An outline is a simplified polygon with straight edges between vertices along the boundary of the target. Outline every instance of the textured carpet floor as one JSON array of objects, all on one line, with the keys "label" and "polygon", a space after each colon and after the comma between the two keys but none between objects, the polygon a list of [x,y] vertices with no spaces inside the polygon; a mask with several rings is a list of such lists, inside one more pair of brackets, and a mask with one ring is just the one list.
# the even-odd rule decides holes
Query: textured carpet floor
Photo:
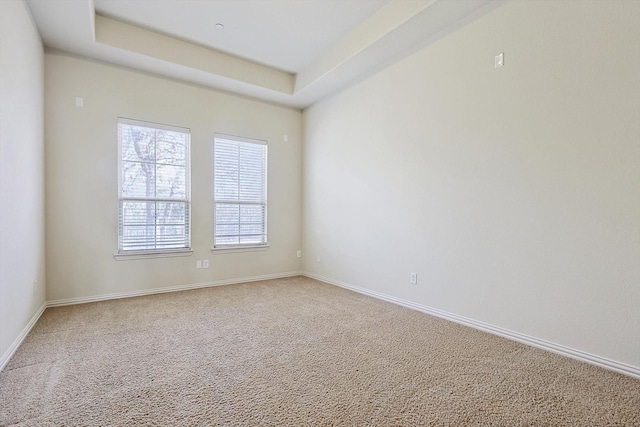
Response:
[{"label": "textured carpet floor", "polygon": [[579,426],[640,425],[640,381],[537,349],[306,278],[291,278],[47,309],[0,376],[0,425],[40,426],[59,425],[134,425],[315,426],[486,425],[505,426],[574,425]]}]

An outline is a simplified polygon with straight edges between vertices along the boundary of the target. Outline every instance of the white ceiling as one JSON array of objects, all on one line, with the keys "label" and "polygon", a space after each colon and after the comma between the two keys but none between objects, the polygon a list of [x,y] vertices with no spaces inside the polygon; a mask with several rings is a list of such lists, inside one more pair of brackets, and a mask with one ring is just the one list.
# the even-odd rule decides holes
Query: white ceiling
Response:
[{"label": "white ceiling", "polygon": [[[295,108],[305,108],[323,97],[359,80],[466,24],[507,0],[26,0],[47,48],[186,81]],[[224,30],[216,29],[215,23],[223,23]]]},{"label": "white ceiling", "polygon": [[[126,0],[95,0],[95,8],[97,13],[192,42],[294,74],[298,72],[378,10],[390,0],[237,0],[233,1],[171,0],[138,1]],[[225,25],[223,30],[215,29],[216,22]]]}]

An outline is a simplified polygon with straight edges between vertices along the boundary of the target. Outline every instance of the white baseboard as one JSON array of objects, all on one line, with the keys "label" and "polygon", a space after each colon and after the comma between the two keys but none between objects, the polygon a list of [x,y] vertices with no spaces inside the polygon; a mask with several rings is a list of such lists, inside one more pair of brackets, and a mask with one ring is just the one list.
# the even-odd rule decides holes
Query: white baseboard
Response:
[{"label": "white baseboard", "polygon": [[186,290],[242,283],[289,277],[303,275],[302,272],[294,271],[296,272],[289,272],[256,276],[244,277],[197,283],[193,284],[180,285],[123,292],[97,295],[84,297],[80,297],[47,301],[46,307],[52,307],[78,304],[125,298],[164,293],[182,291]]},{"label": "white baseboard", "polygon": [[416,303],[332,279],[307,272],[302,272],[304,276],[334,285],[389,302],[393,303],[467,326],[545,350],[630,376],[640,379],[640,367],[634,366],[619,362],[537,338],[496,326]]},{"label": "white baseboard", "polygon": [[191,284],[124,292],[49,301],[42,305],[0,359],[0,371],[2,371],[8,362],[47,307],[52,307],[85,303],[147,295],[234,284],[282,278],[301,275],[379,299],[406,307],[467,326],[513,340],[594,365],[640,379],[640,368],[574,349],[503,328],[409,301],[307,272],[298,271],[282,273],[238,278]]},{"label": "white baseboard", "polygon": [[21,332],[11,345],[5,352],[0,359],[0,372],[3,370],[13,355],[21,345],[23,341],[36,323],[46,308],[46,303],[43,303],[41,307],[37,310],[28,323]]},{"label": "white baseboard", "polygon": [[124,298],[163,293],[210,287],[266,280],[297,276],[303,275],[301,271],[300,271],[236,278],[191,284],[141,290],[81,297],[48,301],[43,304],[34,315],[9,348],[2,356],[0,360],[0,372],[2,371],[47,307],[52,307],[70,305]]}]

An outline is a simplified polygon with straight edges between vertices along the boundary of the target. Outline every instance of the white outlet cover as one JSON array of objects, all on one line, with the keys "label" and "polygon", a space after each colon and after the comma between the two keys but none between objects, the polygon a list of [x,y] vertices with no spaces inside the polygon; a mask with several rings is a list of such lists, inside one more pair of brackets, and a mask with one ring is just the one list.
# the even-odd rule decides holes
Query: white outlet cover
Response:
[{"label": "white outlet cover", "polygon": [[196,267],[197,269],[201,269],[202,267],[202,262],[201,260],[197,260],[196,263]]},{"label": "white outlet cover", "polygon": [[495,56],[495,68],[498,68],[503,66],[504,64],[504,53],[501,53]]},{"label": "white outlet cover", "polygon": [[203,259],[202,266],[204,268],[209,268],[209,261],[210,260],[206,259],[204,261]]}]

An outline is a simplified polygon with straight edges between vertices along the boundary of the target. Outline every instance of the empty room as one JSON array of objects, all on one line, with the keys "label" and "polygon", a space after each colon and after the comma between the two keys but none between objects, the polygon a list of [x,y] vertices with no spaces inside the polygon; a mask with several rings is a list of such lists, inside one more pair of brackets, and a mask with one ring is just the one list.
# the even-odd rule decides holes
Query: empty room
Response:
[{"label": "empty room", "polygon": [[640,426],[640,0],[0,0],[0,426],[459,426]]}]

